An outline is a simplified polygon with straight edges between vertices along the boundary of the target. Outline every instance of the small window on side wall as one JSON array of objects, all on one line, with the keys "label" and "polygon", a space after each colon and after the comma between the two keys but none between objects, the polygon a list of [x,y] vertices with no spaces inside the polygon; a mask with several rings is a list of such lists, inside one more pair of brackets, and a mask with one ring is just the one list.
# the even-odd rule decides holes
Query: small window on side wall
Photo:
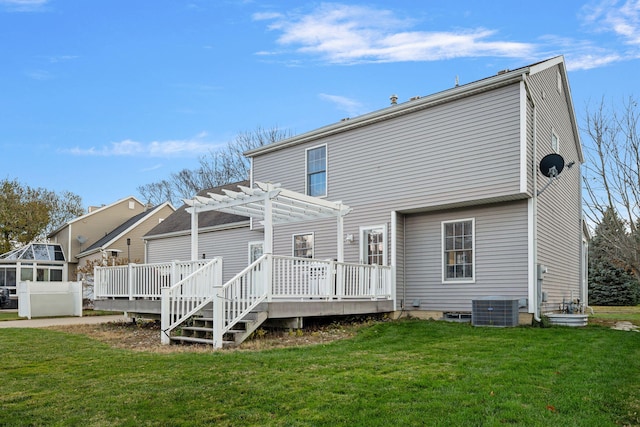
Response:
[{"label": "small window on side wall", "polygon": [[443,282],[473,282],[475,279],[475,219],[464,219],[462,220],[448,221],[442,222],[443,272]]},{"label": "small window on side wall", "polygon": [[556,153],[560,152],[559,151],[559,139],[557,135],[552,130],[551,143],[551,149]]},{"label": "small window on side wall", "polygon": [[299,234],[293,235],[293,256],[303,258],[313,258],[314,254],[314,233],[309,233],[307,234]]},{"label": "small window on side wall", "polygon": [[317,147],[306,150],[306,189],[307,195],[319,197],[327,195],[327,158],[326,145]]}]

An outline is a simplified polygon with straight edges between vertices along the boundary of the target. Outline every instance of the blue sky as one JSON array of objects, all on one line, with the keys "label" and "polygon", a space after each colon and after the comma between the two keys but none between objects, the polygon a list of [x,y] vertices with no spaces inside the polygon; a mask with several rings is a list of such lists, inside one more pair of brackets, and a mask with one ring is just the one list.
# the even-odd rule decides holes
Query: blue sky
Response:
[{"label": "blue sky", "polygon": [[199,156],[224,145],[240,132],[276,127],[297,134],[388,106],[390,94],[398,94],[400,102],[453,87],[457,77],[462,84],[562,54],[566,58],[576,114],[582,122],[586,106],[605,100],[619,103],[625,96],[640,96],[638,77],[640,70],[640,0],[550,1],[525,2],[521,1],[374,1],[360,2],[120,0],[0,0],[0,178],[17,179],[27,185],[58,191],[68,190],[81,196],[85,206],[108,204],[129,195],[138,196],[136,187],[165,178],[173,172],[197,166]]}]

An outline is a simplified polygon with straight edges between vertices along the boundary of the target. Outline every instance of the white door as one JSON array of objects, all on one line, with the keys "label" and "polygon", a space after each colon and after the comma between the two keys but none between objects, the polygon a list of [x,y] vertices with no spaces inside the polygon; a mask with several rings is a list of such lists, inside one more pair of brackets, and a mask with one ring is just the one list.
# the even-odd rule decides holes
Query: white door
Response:
[{"label": "white door", "polygon": [[386,225],[381,226],[365,227],[360,227],[360,249],[361,257],[360,262],[361,264],[376,265],[387,265],[387,246]]}]

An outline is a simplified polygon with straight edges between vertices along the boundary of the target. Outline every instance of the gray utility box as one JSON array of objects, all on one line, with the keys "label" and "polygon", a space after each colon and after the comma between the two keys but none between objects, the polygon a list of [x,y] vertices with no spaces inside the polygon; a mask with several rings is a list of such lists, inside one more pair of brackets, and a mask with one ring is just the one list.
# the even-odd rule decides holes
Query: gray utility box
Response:
[{"label": "gray utility box", "polygon": [[479,326],[510,327],[519,325],[519,300],[515,299],[496,296],[491,296],[472,300],[472,326]]}]

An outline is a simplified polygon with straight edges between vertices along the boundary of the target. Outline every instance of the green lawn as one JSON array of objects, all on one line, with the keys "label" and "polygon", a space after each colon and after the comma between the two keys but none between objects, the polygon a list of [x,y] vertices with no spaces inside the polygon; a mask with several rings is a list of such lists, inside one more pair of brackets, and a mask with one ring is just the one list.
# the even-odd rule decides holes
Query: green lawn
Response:
[{"label": "green lawn", "polygon": [[377,323],[361,330],[355,338],[322,345],[263,351],[226,351],[207,353],[146,353],[115,349],[85,336],[35,329],[0,330],[0,346],[3,350],[3,370],[0,379],[0,425],[154,426],[159,425],[280,426],[485,426],[519,425],[532,426],[595,426],[640,425],[640,333],[616,331],[600,326],[581,328],[475,328],[467,324],[412,320]]},{"label": "green lawn", "polygon": [[640,306],[593,306],[594,314],[589,318],[595,320],[606,320],[614,322],[617,321],[628,321],[640,327]]}]

